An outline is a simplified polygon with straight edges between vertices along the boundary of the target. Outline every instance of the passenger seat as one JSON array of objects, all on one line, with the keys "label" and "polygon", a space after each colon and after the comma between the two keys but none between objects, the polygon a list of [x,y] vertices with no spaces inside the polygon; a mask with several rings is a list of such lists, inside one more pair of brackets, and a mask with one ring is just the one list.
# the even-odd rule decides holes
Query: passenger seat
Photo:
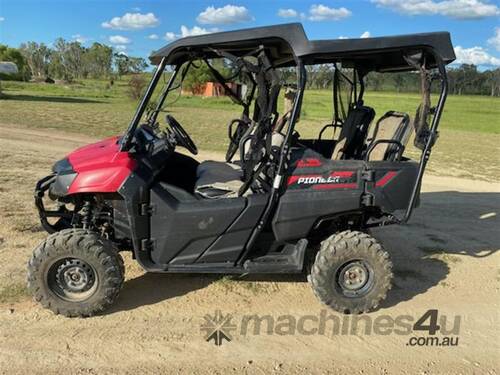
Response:
[{"label": "passenger seat", "polygon": [[[373,129],[370,133],[367,142],[367,149],[378,140],[389,140],[398,141],[405,148],[411,133],[410,118],[408,114],[394,111],[389,111],[380,118]],[[369,160],[373,161],[378,160],[396,161],[398,155],[400,151],[398,145],[387,143],[378,143],[369,155]]]},{"label": "passenger seat", "polygon": [[373,108],[365,106],[358,106],[350,110],[344,123],[342,126],[339,138],[334,148],[332,156],[332,160],[351,159],[359,159],[363,150],[369,126],[375,116],[375,112]]}]

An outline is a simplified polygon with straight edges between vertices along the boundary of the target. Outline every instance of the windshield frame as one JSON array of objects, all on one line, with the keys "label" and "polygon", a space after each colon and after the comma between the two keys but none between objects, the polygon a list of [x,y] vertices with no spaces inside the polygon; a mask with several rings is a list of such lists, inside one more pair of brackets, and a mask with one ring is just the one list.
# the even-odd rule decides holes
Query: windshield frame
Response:
[{"label": "windshield frame", "polygon": [[[136,111],[127,129],[122,138],[121,142],[120,151],[123,152],[129,151],[132,145],[132,141],[136,130],[143,115],[151,98],[154,91],[164,71],[167,64],[167,60],[164,56],[160,62],[157,67],[142,99],[136,110]],[[167,87],[170,87],[175,79],[176,74],[178,69],[177,70],[177,66],[169,80]]]}]

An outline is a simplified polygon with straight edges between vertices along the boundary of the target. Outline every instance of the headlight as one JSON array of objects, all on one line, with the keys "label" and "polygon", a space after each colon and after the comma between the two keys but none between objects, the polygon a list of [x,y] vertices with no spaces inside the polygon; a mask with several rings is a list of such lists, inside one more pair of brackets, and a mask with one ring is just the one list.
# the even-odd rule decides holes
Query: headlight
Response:
[{"label": "headlight", "polygon": [[49,195],[52,199],[65,196],[67,194],[69,187],[75,178],[76,178],[77,174],[73,169],[70,163],[67,158],[65,158],[60,160],[53,165],[52,170],[56,175],[56,177],[54,181],[51,185],[49,189]]},{"label": "headlight", "polygon": [[57,174],[64,173],[74,173],[72,166],[67,158],[65,158],[58,161],[53,165],[52,170],[53,172]]}]

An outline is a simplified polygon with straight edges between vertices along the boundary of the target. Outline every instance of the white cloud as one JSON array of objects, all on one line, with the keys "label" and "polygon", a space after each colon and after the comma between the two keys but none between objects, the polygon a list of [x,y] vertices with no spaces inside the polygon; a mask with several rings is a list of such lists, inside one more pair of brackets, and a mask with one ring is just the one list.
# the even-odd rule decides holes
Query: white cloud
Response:
[{"label": "white cloud", "polygon": [[299,15],[297,11],[293,9],[289,8],[290,9],[279,9],[277,14],[279,17],[286,18],[295,18]]},{"label": "white cloud", "polygon": [[492,45],[497,51],[500,51],[500,27],[496,27],[495,30],[495,35],[492,37],[488,39],[488,44]]},{"label": "white cloud", "polygon": [[[127,46],[125,45],[117,45],[113,47],[118,51],[119,51],[123,52],[127,50]],[[126,55],[125,53],[122,54]]]},{"label": "white cloud", "polygon": [[139,7],[135,7],[131,8],[133,10],[131,11],[137,12],[141,11],[141,8]]},{"label": "white cloud", "polygon": [[181,29],[181,37],[185,37],[192,36],[207,34],[217,31],[219,30],[217,29],[210,29],[210,30],[196,26],[190,29],[182,24]]},{"label": "white cloud", "polygon": [[150,34],[147,38],[152,40],[156,40],[159,39],[159,36],[156,34]]},{"label": "white cloud", "polygon": [[178,36],[173,32],[167,32],[164,37],[164,39],[168,41],[172,41],[178,38]]},{"label": "white cloud", "polygon": [[[362,33],[359,37],[360,38],[369,38],[371,37],[371,33],[368,31],[366,31]],[[339,36],[338,39],[349,39],[354,37],[349,37],[345,36],[341,35],[343,36]]]},{"label": "white cloud", "polygon": [[0,22],[4,21],[6,19],[4,17],[0,17]]},{"label": "white cloud", "polygon": [[202,35],[220,31],[220,30],[216,28],[212,28],[208,29],[197,26],[190,28],[184,25],[182,25],[180,29],[180,33],[178,34],[177,34],[173,32],[166,32],[164,38],[164,39],[168,41],[172,41],[176,39],[181,38],[192,36]]},{"label": "white cloud", "polygon": [[83,44],[92,39],[87,37],[80,35],[82,34],[74,34],[76,35],[72,35],[72,39],[75,41],[80,43]]},{"label": "white cloud", "polygon": [[324,21],[331,20],[336,21],[350,16],[352,13],[351,11],[343,7],[339,8],[330,8],[324,5],[320,4],[315,4],[310,7],[309,11],[309,15],[308,19],[311,21]]},{"label": "white cloud", "polygon": [[454,50],[457,58],[454,63],[459,64],[489,65],[490,66],[500,66],[500,58],[495,57],[489,54],[485,48],[477,46],[470,48],[464,48],[460,46],[456,46]]},{"label": "white cloud", "polygon": [[225,25],[238,23],[250,21],[254,20],[247,8],[243,6],[227,5],[220,8],[216,8],[212,6],[207,7],[204,11],[199,14],[197,18],[197,21],[202,24],[218,24]]},{"label": "white cloud", "polygon": [[500,9],[497,5],[489,3],[489,0],[403,0],[373,0],[371,1],[379,6],[389,8],[404,14],[413,15],[441,15],[459,19],[479,19],[500,14]]},{"label": "white cloud", "polygon": [[127,13],[121,17],[114,17],[109,21],[101,23],[102,27],[106,28],[122,30],[137,30],[147,28],[155,27],[160,23],[158,18],[152,13],[143,14],[139,13]]},{"label": "white cloud", "polygon": [[131,41],[129,38],[119,35],[109,36],[109,41],[113,44],[117,44],[122,45],[131,43]]}]

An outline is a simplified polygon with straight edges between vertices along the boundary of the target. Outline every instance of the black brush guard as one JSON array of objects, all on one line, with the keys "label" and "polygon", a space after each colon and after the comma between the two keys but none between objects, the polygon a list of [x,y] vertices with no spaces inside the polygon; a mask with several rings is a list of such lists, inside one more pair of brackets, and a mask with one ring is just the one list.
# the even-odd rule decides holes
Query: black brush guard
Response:
[{"label": "black brush guard", "polygon": [[[57,210],[46,210],[43,199],[46,193],[56,178],[56,174],[52,174],[43,178],[37,182],[34,193],[35,205],[38,211],[42,227],[49,233],[53,233],[66,228],[70,225],[73,218],[73,213],[68,211],[63,205]],[[54,224],[50,224],[48,220],[50,218],[60,218]]]}]

